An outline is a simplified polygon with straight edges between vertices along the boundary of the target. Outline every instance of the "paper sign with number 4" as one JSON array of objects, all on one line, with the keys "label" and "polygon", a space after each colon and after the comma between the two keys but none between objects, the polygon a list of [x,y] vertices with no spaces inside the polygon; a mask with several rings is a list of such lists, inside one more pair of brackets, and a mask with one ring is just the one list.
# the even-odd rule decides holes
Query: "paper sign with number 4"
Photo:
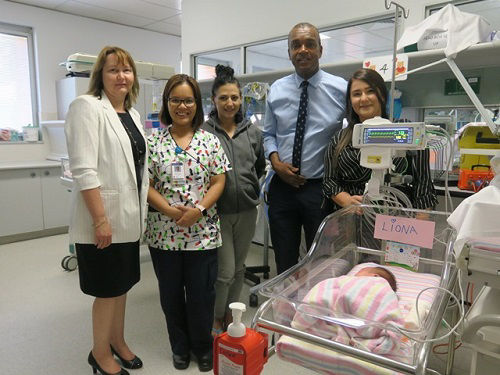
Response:
[{"label": "paper sign with number 4", "polygon": [[[375,70],[384,78],[384,81],[392,81],[392,63],[393,55],[386,55],[388,56],[383,56],[368,58],[363,61],[363,67]],[[396,80],[406,80],[408,75],[404,74],[408,71],[408,56],[405,54],[398,54],[396,57],[396,74],[395,76]]]}]

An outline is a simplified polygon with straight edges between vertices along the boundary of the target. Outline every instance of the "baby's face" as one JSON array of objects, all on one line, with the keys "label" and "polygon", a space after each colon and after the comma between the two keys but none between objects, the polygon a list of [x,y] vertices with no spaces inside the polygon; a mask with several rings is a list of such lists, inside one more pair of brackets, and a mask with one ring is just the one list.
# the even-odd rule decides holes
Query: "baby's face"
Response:
[{"label": "baby's face", "polygon": [[377,277],[381,277],[387,280],[387,274],[380,269],[375,267],[366,267],[361,270],[354,275],[357,276],[364,276]]},{"label": "baby's face", "polygon": [[392,273],[381,267],[365,267],[356,273],[354,276],[375,277],[380,277],[386,280],[393,290],[396,291],[397,289],[396,281]]}]

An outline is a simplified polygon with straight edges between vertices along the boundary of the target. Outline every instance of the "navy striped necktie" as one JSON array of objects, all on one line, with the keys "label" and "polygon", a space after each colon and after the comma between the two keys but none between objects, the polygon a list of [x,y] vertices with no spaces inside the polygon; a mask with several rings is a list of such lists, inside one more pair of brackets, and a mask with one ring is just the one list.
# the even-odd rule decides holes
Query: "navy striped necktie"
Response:
[{"label": "navy striped necktie", "polygon": [[302,148],[305,130],[305,125],[307,116],[308,96],[308,92],[307,90],[309,82],[307,81],[303,81],[300,86],[302,88],[299,105],[295,135],[293,148],[292,161],[292,165],[300,170]]}]

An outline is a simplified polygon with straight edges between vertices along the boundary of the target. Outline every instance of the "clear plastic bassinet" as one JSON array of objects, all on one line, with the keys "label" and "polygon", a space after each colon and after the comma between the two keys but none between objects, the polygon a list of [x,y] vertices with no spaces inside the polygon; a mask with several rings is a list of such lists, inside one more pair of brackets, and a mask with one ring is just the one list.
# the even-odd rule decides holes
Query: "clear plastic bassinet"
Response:
[{"label": "clear plastic bassinet", "polygon": [[[372,374],[392,374],[396,373],[425,374],[430,344],[420,341],[434,337],[449,299],[446,292],[433,288],[423,292],[419,298],[419,319],[415,313],[416,295],[426,287],[438,287],[452,291],[456,280],[456,270],[451,258],[455,233],[446,222],[447,214],[439,212],[365,205],[360,205],[337,211],[329,216],[322,222],[309,252],[296,266],[270,280],[255,287],[250,291],[270,298],[259,308],[252,323],[257,329],[273,331],[283,335],[277,343],[276,350],[280,357],[321,372],[340,374],[352,372],[352,365],[358,365]],[[396,277],[398,285],[397,297],[407,326],[419,332],[410,334],[414,339],[406,337],[390,325],[382,327],[396,334],[404,349],[390,355],[376,354],[365,349],[328,339],[327,335],[295,329],[293,324],[296,314],[304,314],[332,325],[338,325],[346,327],[375,325],[380,323],[334,311],[329,311],[310,302],[304,302],[304,298],[313,287],[324,280],[348,274],[365,262],[373,262],[389,268]],[[417,270],[413,271],[397,266],[385,265],[385,249],[390,241],[374,238],[375,223],[379,214],[396,218],[416,218],[436,223],[431,248],[420,247],[420,257]]]}]

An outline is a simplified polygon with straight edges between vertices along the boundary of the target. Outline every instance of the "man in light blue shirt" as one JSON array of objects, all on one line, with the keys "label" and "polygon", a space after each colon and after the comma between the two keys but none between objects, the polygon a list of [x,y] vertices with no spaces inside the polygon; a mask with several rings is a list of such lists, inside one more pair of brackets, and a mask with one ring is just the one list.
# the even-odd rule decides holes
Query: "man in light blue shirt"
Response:
[{"label": "man in light blue shirt", "polygon": [[263,130],[265,154],[269,159],[275,172],[269,188],[269,222],[278,275],[298,262],[302,226],[305,233],[307,248],[311,245],[317,230],[327,212],[321,208],[322,196],[321,190],[325,150],[334,132],[340,129],[345,113],[345,99],[347,84],[345,80],[327,73],[319,69],[319,59],[323,53],[318,30],[310,23],[301,23],[294,26],[288,35],[288,51],[290,59],[295,68],[295,73],[274,82],[268,95]]}]

